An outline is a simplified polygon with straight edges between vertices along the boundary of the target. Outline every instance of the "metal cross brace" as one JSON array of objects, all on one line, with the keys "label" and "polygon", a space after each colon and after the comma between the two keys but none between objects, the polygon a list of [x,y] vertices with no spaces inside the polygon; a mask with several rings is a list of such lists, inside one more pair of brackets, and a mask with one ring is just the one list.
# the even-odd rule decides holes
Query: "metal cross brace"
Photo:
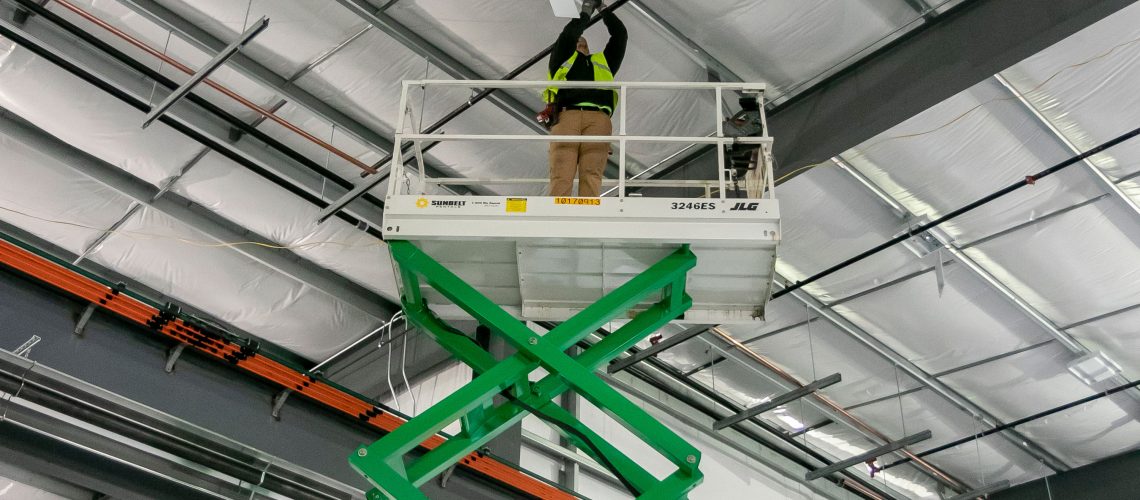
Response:
[{"label": "metal cross brace", "polygon": [[[614,470],[641,499],[681,499],[704,478],[698,467],[701,452],[604,382],[593,372],[687,310],[693,303],[684,290],[687,272],[696,265],[696,257],[685,245],[543,336],[533,331],[408,241],[391,241],[390,250],[403,280],[402,302],[409,320],[434,337],[443,347],[473,368],[476,377],[468,384],[371,445],[360,447],[349,459],[351,465],[378,488],[369,493],[369,498],[426,498],[417,488],[479,448],[532,411],[592,458]],[[661,481],[558,405],[555,399],[568,390],[576,391],[678,467],[676,471]],[[519,351],[503,361],[496,360],[468,336],[443,322],[430,311],[420,292],[421,279]],[[598,343],[574,357],[564,352],[601,326],[655,295],[661,299]],[[413,461],[405,463],[406,454],[456,420],[461,422],[461,432]],[[540,367],[550,374],[531,384],[527,375]],[[505,395],[507,400],[496,406],[494,396]]]}]

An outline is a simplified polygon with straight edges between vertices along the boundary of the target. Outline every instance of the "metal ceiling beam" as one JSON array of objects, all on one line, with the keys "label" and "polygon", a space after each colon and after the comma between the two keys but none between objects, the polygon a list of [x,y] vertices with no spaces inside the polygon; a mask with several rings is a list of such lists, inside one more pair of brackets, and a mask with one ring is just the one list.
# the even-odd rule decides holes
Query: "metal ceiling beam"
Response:
[{"label": "metal ceiling beam", "polygon": [[[408,28],[364,0],[334,0],[346,9],[389,36],[421,57],[425,58],[452,78],[462,80],[485,80],[486,78],[422,37],[413,30]],[[534,118],[536,111],[512,96],[504,92],[495,92],[486,98],[505,112],[536,132],[543,134],[548,133]]]},{"label": "metal ceiling beam", "polygon": [[[1034,307],[1026,300],[959,248],[955,240],[942,231],[929,232],[950,255],[976,277],[1007,300],[1017,309],[1048,333],[1076,357],[1095,353],[1075,338]],[[873,194],[889,205],[903,207],[900,202],[857,170],[845,162],[840,156],[831,159],[846,172],[859,184],[864,186]],[[1108,380],[1114,385],[1128,385],[1129,380],[1119,374]],[[906,220],[918,220],[917,215],[907,210]],[[1140,401],[1140,392],[1132,391],[1128,393],[1135,400]],[[1114,188],[1119,188],[1105,177],[1105,182]],[[1086,161],[1086,165],[1099,172],[1097,168]]]},{"label": "metal ceiling beam", "polygon": [[[1042,411],[1032,415],[1010,422],[999,427],[976,433],[942,445],[925,450],[918,454],[919,458],[935,454],[969,443],[976,441],[998,432],[1016,427],[1090,403],[1140,386],[1140,381],[1134,381],[1127,384],[1100,391],[1084,398]],[[905,457],[897,461],[883,466],[884,470],[909,462],[912,457]]]},{"label": "metal ceiling beam", "polygon": [[[159,120],[189,138],[207,147],[273,183],[320,207],[327,204],[321,196],[334,196],[347,191],[343,187],[281,152],[254,144],[241,143],[229,138],[233,123],[245,126],[244,122],[229,122],[223,117],[184,105],[178,112],[165,114]],[[0,36],[6,36],[32,52],[143,113],[150,109],[149,99],[154,86],[124,62],[120,64],[113,54],[104,53],[99,49],[76,40],[53,25],[29,22],[25,30],[0,19]],[[343,213],[342,219],[354,225],[364,222],[371,226],[365,230],[377,235],[381,220],[380,208],[372,203],[357,202]]]},{"label": "metal ceiling beam", "polygon": [[255,37],[269,26],[269,18],[263,17],[247,29],[233,42],[213,57],[177,88],[172,91],[163,101],[149,111],[142,125],[144,129],[149,127],[156,119],[193,90],[195,86],[202,82]]},{"label": "metal ceiling beam", "polygon": [[[390,4],[378,9],[363,0],[336,0],[341,5],[391,37],[409,49],[428,60],[454,78],[460,80],[488,80],[476,72],[384,13]],[[521,121],[524,125],[541,134],[549,133],[534,119],[535,111],[502,90],[484,89],[434,123],[419,131],[426,134],[433,133],[484,99],[489,99],[509,115]],[[318,221],[322,222],[340,210],[343,206],[387,179],[390,172],[385,171],[361,184],[351,192],[335,201],[319,215]],[[500,79],[510,80],[541,61],[553,48],[553,43]],[[625,5],[630,0],[618,0],[607,7],[611,12]],[[646,171],[636,161],[627,158],[627,164],[639,171]],[[608,160],[607,172],[618,168],[613,160]],[[440,143],[436,142],[423,147],[424,152]],[[465,186],[469,191],[479,194],[482,190]],[[404,145],[404,153],[410,152],[410,145]],[[590,24],[597,22],[601,17],[596,15]],[[386,163],[392,159],[384,158],[380,163]]]},{"label": "metal ceiling beam", "polygon": [[[762,420],[756,419],[736,424],[731,431],[712,432],[710,426],[712,422],[723,417],[725,411],[735,413],[745,409],[704,385],[683,378],[675,368],[657,359],[650,359],[630,369],[613,375],[604,374],[600,375],[609,382],[619,382],[632,383],[644,393],[653,396],[646,400],[658,407],[673,407],[680,403],[696,411],[692,416],[704,425],[689,425],[691,427],[714,436],[722,436],[729,432],[733,432],[774,452],[798,467],[794,480],[801,484],[807,483],[809,487],[820,483],[803,481],[802,471],[814,469],[819,464],[831,464],[832,460],[801,440],[793,439],[786,431]],[[883,485],[869,482],[866,477],[845,471],[846,478],[864,488],[868,488],[881,498],[900,498],[881,489]],[[744,443],[734,434],[729,434],[733,442]],[[783,468],[780,473],[787,474],[792,471]],[[772,456],[769,452],[760,450],[764,455]],[[598,341],[602,338],[597,336],[591,340]],[[841,486],[846,487],[843,483],[836,483]]]},{"label": "metal ceiling beam", "polygon": [[[0,116],[0,132],[28,146],[51,155],[55,159],[76,172],[114,190],[119,193],[185,224],[196,231],[218,242],[253,241],[269,245],[277,243],[263,238],[190,201],[172,193],[158,198],[159,189],[112,165],[108,164],[25,122],[4,111]],[[393,312],[388,301],[375,293],[293,253],[254,245],[232,247],[234,251],[324,293],[344,301],[366,314],[379,318],[388,318]]]},{"label": "metal ceiling beam", "polygon": [[[307,110],[363,144],[381,152],[391,152],[393,148],[392,141],[298,86],[295,82],[337,52],[366,33],[367,28],[356,33],[307,65],[289,78],[283,77],[240,52],[230,59],[229,64],[241,73]],[[202,50],[214,51],[226,46],[225,42],[217,38],[153,0],[121,0],[124,4],[140,15],[165,28]],[[454,177],[450,170],[427,158],[424,167],[431,175],[441,177]],[[383,171],[386,162],[379,162],[375,167]],[[335,199],[347,196],[347,192],[329,197]],[[358,194],[349,201],[359,198],[362,194]]]},{"label": "metal ceiling beam", "polygon": [[734,428],[719,432],[711,431],[711,424],[716,419],[693,407],[688,402],[672,396],[626,372],[611,375],[607,374],[600,375],[606,382],[625,393],[643,401],[659,411],[679,421],[693,431],[716,443],[729,448],[777,472],[782,476],[805,486],[825,498],[848,498],[838,485],[804,481],[802,474],[809,470],[809,466],[792,462],[768,451],[745,444],[754,439]]},{"label": "metal ceiling beam", "polygon": [[[783,371],[769,360],[742,346],[727,333],[713,330],[710,335],[700,338],[726,358],[733,360],[745,368],[762,377],[783,390],[793,391],[804,386],[797,378]],[[802,400],[828,418],[843,424],[860,436],[875,444],[890,443],[891,438],[858,417],[845,411],[837,404],[817,392],[813,392]],[[924,461],[916,461],[917,470],[939,483],[959,491],[963,488],[963,483],[932,464]],[[742,409],[735,412],[741,413]]]},{"label": "metal ceiling beam", "polygon": [[812,382],[807,385],[777,396],[768,401],[749,408],[741,412],[717,421],[713,424],[713,429],[718,431],[740,422],[757,416],[761,414],[807,396],[815,392],[840,382],[842,378],[841,374],[837,373],[822,379]]},{"label": "metal ceiling beam", "polygon": [[705,332],[714,325],[694,325],[685,330],[657,343],[630,356],[616,360],[607,366],[607,373],[612,374],[625,369],[647,358],[673,347]]},{"label": "metal ceiling beam", "polygon": [[[301,88],[293,81],[281,76],[244,54],[238,53],[229,61],[229,65],[246,76],[260,83],[313,113],[364,144],[369,145],[379,150],[388,152],[392,151],[392,141],[357,121]],[[207,53],[215,53],[226,47],[227,43],[181,17],[155,0],[121,0],[122,3],[138,14],[167,29]]]},{"label": "metal ceiling beam", "polygon": [[[729,431],[713,432],[710,427],[712,422],[723,417],[721,409],[727,409],[731,413],[737,413],[745,408],[702,385],[685,378],[677,368],[652,357],[622,372],[599,375],[610,383],[632,380],[638,388],[647,387],[650,392],[660,395],[649,402],[655,405],[665,404],[665,407],[674,407],[673,401],[684,403],[686,409],[696,410],[693,415],[702,420],[708,419],[704,425],[689,425],[693,428],[719,438]],[[813,468],[815,463],[830,464],[831,460],[805,443],[793,439],[784,431],[762,420],[755,419],[732,426],[731,431],[739,434],[805,470]],[[880,498],[894,498],[863,478],[846,472],[848,480],[859,486],[853,489],[838,482],[840,486],[865,493],[871,491]],[[578,347],[586,348],[604,339],[609,333],[602,328],[590,335],[587,341],[579,342]],[[540,322],[535,323],[540,327],[548,330],[556,327],[555,322]],[[802,475],[787,476],[803,484]],[[786,468],[772,467],[783,474],[788,475]],[[758,449],[761,454],[772,456],[769,452]],[[739,439],[733,438],[733,442],[740,443]],[[810,487],[816,483],[806,483]]]},{"label": "metal ceiling beam", "polygon": [[[998,73],[994,76],[995,80],[1015,98],[1022,106],[1028,112],[1035,118],[1037,122],[1048,130],[1052,136],[1066,148],[1071,154],[1076,155],[1083,153],[1077,146],[1018,89],[1002,74]],[[1119,201],[1125,204],[1136,216],[1140,218],[1140,205],[1126,193],[1095,164],[1090,157],[1081,162],[1098,183]]]},{"label": "metal ceiling beam", "polygon": [[965,0],[957,6],[918,27],[832,77],[782,104],[768,115],[773,136],[780,138],[776,146],[777,177],[782,177],[799,168],[840,154],[1029,57],[1131,4],[1136,0],[1052,0],[1047,8],[1041,8],[1040,0]]},{"label": "metal ceiling beam", "polygon": [[[956,246],[952,240],[941,232],[930,232],[938,240],[939,244],[945,247],[952,257],[985,283],[1006,298],[1070,350],[1079,349],[1087,351],[1078,341],[1063,331],[983,268]],[[917,216],[896,199],[845,161],[839,155],[831,159],[858,184],[864,187],[896,214],[899,210],[903,211],[905,220],[916,220]],[[926,373],[916,366],[912,370],[908,369],[908,374],[932,388],[937,392],[942,393],[937,387],[928,383],[928,381],[941,385],[940,381]],[[990,416],[983,419],[988,426],[1001,427],[1001,422],[975,405],[970,412],[980,416]],[[1031,450],[1023,444],[1029,442],[1020,435],[1012,437],[1010,441],[1024,446],[1020,446],[1027,451]],[[1044,448],[1034,445],[1032,453],[1044,452]],[[925,376],[925,380],[909,372],[913,370]],[[793,293],[799,299],[801,290]],[[951,398],[952,402],[958,403]]]},{"label": "metal ceiling beam", "polygon": [[704,65],[710,74],[710,81],[735,82],[744,82],[742,78],[718,59],[645,4],[644,0],[635,0],[630,3],[631,7],[642,16],[682,44],[690,50],[690,55],[699,63]]},{"label": "metal ceiling beam", "polygon": [[815,480],[850,467],[855,466],[920,442],[930,439],[932,436],[932,431],[926,430],[919,433],[905,437],[905,438],[885,444],[879,447],[864,453],[813,471],[808,472],[805,477],[808,480]]},{"label": "metal ceiling beam", "polygon": [[[802,289],[788,294],[827,320],[834,326],[887,361],[955,406],[978,419],[982,423],[991,427],[1000,427],[1003,422],[972,401],[929,374],[906,358],[878,339],[828,308]],[[1053,470],[1062,471],[1070,469],[1067,464],[1055,456],[1016,431],[1008,430],[1000,434],[1017,447]],[[779,276],[776,285],[782,289],[785,278]]]},{"label": "metal ceiling beam", "polygon": [[[774,107],[768,114],[772,135],[778,138],[775,153],[777,178],[791,178],[797,170],[844,152],[1029,57],[1131,4],[1136,0],[1054,0],[1044,9],[1038,0],[963,0],[962,2],[817,84]],[[706,149],[686,160],[691,162],[706,158],[712,150]],[[679,162],[662,170],[662,177],[688,163]]]},{"label": "metal ceiling beam", "polygon": [[[66,293],[10,273],[0,272],[0,315],[7,319],[0,331],[0,345],[11,346],[23,341],[27,330],[42,332],[47,339],[32,354],[39,366],[45,366],[191,424],[201,430],[240,443],[311,471],[305,478],[312,480],[317,474],[367,490],[367,486],[345,463],[345,453],[358,443],[374,440],[382,433],[375,427],[299,397],[287,398],[278,421],[270,417],[272,391],[265,381],[210,357],[191,353],[181,356],[176,373],[169,375],[162,371],[162,360],[170,344],[155,339],[144,327],[117,320],[114,314],[92,323],[85,338],[74,338],[70,330],[79,306]],[[424,492],[432,499],[486,500],[525,497],[521,494],[472,470],[460,467],[444,490],[436,484],[424,484]],[[262,461],[258,472],[246,480],[257,484],[267,461]],[[142,496],[146,498],[171,498],[170,490]],[[276,475],[285,462],[275,462],[268,474]],[[0,450],[0,462],[13,457]],[[13,444],[0,436],[0,447]],[[306,498],[287,494],[287,498]]]}]

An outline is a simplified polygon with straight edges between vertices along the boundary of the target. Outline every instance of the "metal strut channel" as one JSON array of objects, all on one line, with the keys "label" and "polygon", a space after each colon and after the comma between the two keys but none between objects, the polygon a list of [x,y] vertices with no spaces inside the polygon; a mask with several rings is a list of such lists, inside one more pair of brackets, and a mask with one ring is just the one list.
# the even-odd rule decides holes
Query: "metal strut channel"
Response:
[{"label": "metal strut channel", "polygon": [[177,88],[163,101],[158,105],[151,109],[143,123],[142,128],[147,128],[160,116],[190,92],[194,87],[205,79],[255,37],[268,27],[270,19],[263,17],[248,29],[236,40],[220,52],[205,65],[192,75],[190,79]]},{"label": "metal strut channel", "polygon": [[[594,374],[595,370],[690,308],[693,300],[683,291],[687,273],[697,262],[687,244],[543,336],[534,332],[410,242],[393,240],[389,245],[403,281],[402,302],[409,320],[434,337],[441,345],[475,370],[476,378],[450,396],[371,445],[359,447],[349,459],[351,465],[378,488],[368,493],[370,498],[425,498],[417,488],[462,459],[464,464],[473,459],[468,455],[530,413],[548,422],[571,443],[608,468],[639,498],[682,498],[704,478],[698,468],[700,452]],[[678,467],[662,481],[599,436],[553,400],[572,389],[611,416]],[[518,350],[517,354],[498,362],[473,339],[444,323],[430,311],[420,292],[421,279]],[[661,299],[611,335],[572,358],[565,351],[613,319],[655,294]],[[461,422],[462,432],[406,466],[404,455],[457,419]],[[540,367],[550,374],[536,383],[530,383],[527,375]],[[500,395],[507,401],[493,407],[494,397]]]}]

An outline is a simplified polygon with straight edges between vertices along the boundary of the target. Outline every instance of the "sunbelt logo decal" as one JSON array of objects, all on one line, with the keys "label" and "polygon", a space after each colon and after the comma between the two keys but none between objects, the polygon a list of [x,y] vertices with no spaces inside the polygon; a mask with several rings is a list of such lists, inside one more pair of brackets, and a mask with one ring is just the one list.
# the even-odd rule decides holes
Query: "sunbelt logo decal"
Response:
[{"label": "sunbelt logo decal", "polygon": [[467,201],[455,200],[431,200],[422,197],[416,200],[416,207],[421,208],[425,208],[429,206],[435,208],[458,208],[467,206]]}]

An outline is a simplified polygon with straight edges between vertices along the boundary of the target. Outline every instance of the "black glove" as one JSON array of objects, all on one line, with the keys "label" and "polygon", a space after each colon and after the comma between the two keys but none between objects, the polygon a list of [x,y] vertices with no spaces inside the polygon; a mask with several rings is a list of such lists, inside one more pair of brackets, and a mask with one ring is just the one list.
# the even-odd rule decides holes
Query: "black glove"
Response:
[{"label": "black glove", "polygon": [[583,15],[590,16],[601,6],[601,0],[583,0],[581,12]]}]

